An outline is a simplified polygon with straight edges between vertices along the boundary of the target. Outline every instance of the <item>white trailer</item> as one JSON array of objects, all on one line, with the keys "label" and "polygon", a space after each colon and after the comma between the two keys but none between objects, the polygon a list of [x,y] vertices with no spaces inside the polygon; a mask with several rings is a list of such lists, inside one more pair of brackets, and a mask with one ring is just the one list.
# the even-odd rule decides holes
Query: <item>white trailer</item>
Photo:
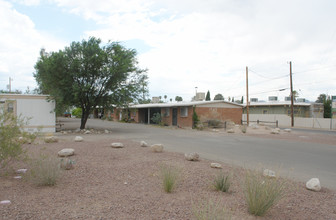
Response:
[{"label": "white trailer", "polygon": [[55,103],[53,100],[49,100],[47,95],[41,95],[19,94],[0,94],[0,107],[5,111],[13,113],[13,114],[22,118],[29,119],[28,124],[24,126],[25,130],[29,132],[35,132],[37,131],[51,133],[55,132],[55,124],[56,120],[55,109]]}]

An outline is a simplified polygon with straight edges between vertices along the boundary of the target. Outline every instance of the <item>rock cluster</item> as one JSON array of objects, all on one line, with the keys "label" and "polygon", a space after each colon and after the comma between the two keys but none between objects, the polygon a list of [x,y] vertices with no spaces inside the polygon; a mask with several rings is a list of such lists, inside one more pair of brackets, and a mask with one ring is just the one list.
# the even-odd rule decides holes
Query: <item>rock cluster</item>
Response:
[{"label": "rock cluster", "polygon": [[185,155],[185,159],[189,161],[198,161],[199,159],[199,154],[198,154],[194,152],[192,153],[188,153],[190,154],[186,153]]},{"label": "rock cluster", "polygon": [[66,149],[62,149],[62,150],[58,152],[58,156],[61,157],[65,157],[74,155],[74,149],[70,148],[64,148]]},{"label": "rock cluster", "polygon": [[111,143],[111,147],[114,148],[123,148],[124,147],[123,143],[117,143],[119,142],[115,143]]},{"label": "rock cluster", "polygon": [[317,192],[321,190],[321,186],[320,182],[318,178],[314,178],[310,179],[310,180],[306,182],[306,188],[310,190],[315,191]]}]

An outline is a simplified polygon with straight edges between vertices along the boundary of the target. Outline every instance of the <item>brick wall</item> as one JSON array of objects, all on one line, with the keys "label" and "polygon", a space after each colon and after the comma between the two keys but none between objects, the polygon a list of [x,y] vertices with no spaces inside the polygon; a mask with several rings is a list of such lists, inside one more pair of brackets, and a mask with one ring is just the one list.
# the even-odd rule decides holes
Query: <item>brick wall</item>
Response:
[{"label": "brick wall", "polygon": [[196,112],[202,122],[211,119],[215,119],[223,121],[232,121],[237,124],[241,124],[242,114],[242,108],[231,108],[203,107],[196,107]]}]

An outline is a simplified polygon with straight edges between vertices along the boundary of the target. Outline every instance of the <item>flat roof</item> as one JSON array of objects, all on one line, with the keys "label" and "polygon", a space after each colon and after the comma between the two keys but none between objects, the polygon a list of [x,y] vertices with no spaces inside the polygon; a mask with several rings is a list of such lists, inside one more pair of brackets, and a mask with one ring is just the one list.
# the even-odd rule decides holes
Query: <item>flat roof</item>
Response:
[{"label": "flat roof", "polygon": [[[291,105],[291,102],[289,101],[276,101],[272,102],[250,102],[249,106],[276,106],[287,105]],[[294,102],[294,106],[311,106],[313,104],[323,104],[321,103],[316,103],[300,102]],[[246,107],[246,104],[244,104],[244,107]]]},{"label": "flat roof", "polygon": [[156,103],[144,104],[130,105],[129,108],[163,108],[176,107],[191,106],[200,105],[211,104],[222,103],[229,104],[241,107],[243,107],[242,105],[235,103],[229,102],[222,100],[215,100],[213,101],[196,101],[186,102],[180,101],[182,102],[166,103]]},{"label": "flat roof", "polygon": [[45,98],[50,97],[50,95],[46,95],[34,94],[18,94],[4,93],[0,93],[0,98],[12,98],[21,99],[19,98],[26,99],[30,98],[33,99],[41,99]]}]

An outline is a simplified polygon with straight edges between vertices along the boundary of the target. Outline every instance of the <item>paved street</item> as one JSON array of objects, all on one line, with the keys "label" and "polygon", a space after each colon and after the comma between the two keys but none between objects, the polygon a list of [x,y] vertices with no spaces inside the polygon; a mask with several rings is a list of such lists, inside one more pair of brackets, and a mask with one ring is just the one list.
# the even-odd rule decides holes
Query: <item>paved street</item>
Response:
[{"label": "paved street", "polygon": [[[154,126],[138,124],[132,124],[104,121],[97,119],[89,119],[86,127],[91,128],[108,129],[112,131],[110,135],[116,138],[138,141],[144,140],[150,144],[158,143],[162,143],[167,151],[172,151],[184,153],[189,152],[198,152],[202,158],[218,161],[250,168],[257,168],[263,167],[275,170],[280,170],[282,175],[304,182],[313,177],[318,177],[322,185],[336,190],[336,145],[331,145],[292,141],[271,139],[246,136],[221,132],[213,132],[181,129],[163,128]],[[66,128],[79,128],[80,119],[62,119]]]}]

